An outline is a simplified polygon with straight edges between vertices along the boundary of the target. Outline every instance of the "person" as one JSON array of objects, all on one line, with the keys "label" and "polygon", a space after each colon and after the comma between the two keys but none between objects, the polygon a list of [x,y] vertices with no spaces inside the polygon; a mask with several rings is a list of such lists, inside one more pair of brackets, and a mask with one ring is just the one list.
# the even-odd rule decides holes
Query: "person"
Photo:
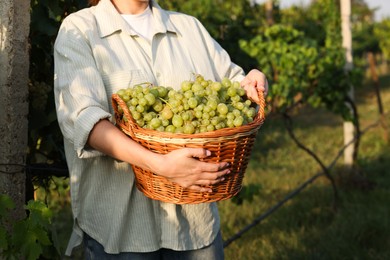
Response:
[{"label": "person", "polygon": [[210,156],[210,152],[201,148],[182,148],[163,155],[150,151],[134,141],[117,128],[114,124],[111,95],[120,89],[144,82],[149,82],[159,86],[170,86],[177,88],[195,72],[213,81],[219,81],[224,77],[241,82],[248,96],[255,102],[258,98],[258,89],[267,93],[268,85],[265,75],[255,68],[246,75],[241,67],[232,62],[228,54],[210,35],[196,18],[185,14],[162,9],[154,0],[94,0],[89,7],[68,15],[62,22],[54,45],[54,62],[55,68],[54,89],[58,122],[64,138],[64,148],[70,176],[71,200],[74,225],[65,255],[71,256],[74,248],[83,245],[86,259],[224,259],[217,203],[211,203],[176,205],[146,198],[136,187],[131,165],[136,165],[151,171],[187,188],[201,192],[211,192],[205,186],[218,183],[230,172],[228,163],[206,163],[197,159]]}]

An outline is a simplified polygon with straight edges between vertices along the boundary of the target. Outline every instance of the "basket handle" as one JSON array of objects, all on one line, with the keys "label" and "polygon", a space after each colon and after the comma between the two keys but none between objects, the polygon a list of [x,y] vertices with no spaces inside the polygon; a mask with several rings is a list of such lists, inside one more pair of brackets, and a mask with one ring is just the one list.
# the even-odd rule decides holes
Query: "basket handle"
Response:
[{"label": "basket handle", "polygon": [[[135,137],[135,135],[133,129],[135,127],[137,127],[137,124],[133,118],[128,108],[126,103],[122,100],[118,94],[114,93],[113,95],[112,93],[112,105],[114,110],[116,123],[119,127],[133,138]],[[122,109],[124,117],[128,120],[128,124],[125,123],[123,117],[120,117],[121,113],[119,113],[119,107]]]},{"label": "basket handle", "polygon": [[258,114],[257,114],[261,120],[264,120],[265,118],[265,101],[264,92],[258,89],[257,88],[257,92],[259,100],[258,102],[254,102],[259,106]]}]

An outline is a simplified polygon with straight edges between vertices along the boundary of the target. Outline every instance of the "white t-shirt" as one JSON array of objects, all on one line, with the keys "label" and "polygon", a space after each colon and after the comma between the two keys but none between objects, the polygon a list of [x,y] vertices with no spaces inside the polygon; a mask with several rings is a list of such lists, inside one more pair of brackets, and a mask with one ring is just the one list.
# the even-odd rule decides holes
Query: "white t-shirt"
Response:
[{"label": "white t-shirt", "polygon": [[152,12],[150,7],[148,7],[142,12],[143,13],[131,15],[133,14],[123,14],[121,15],[127,22],[136,33],[150,42],[151,42],[155,31],[154,29],[155,27]]}]

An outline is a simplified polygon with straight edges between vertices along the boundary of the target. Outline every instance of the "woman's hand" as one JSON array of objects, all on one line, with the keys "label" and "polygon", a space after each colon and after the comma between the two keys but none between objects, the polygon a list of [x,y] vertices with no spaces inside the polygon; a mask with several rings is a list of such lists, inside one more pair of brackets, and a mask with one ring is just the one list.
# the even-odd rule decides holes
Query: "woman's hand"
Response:
[{"label": "woman's hand", "polygon": [[225,162],[219,163],[209,163],[200,161],[196,158],[205,158],[211,155],[210,151],[200,148],[181,148],[183,149],[178,149],[162,156],[161,161],[156,170],[152,171],[157,174],[165,177],[171,181],[178,184],[183,187],[202,192],[212,192],[212,189],[203,186],[215,184],[224,180],[223,176],[231,172],[228,168],[229,164]]},{"label": "woman's hand", "polygon": [[264,92],[265,97],[268,93],[268,82],[264,73],[256,69],[252,69],[241,82],[240,84],[245,90],[247,94],[248,98],[257,103],[261,102],[260,101],[258,96],[258,92],[259,90]]}]

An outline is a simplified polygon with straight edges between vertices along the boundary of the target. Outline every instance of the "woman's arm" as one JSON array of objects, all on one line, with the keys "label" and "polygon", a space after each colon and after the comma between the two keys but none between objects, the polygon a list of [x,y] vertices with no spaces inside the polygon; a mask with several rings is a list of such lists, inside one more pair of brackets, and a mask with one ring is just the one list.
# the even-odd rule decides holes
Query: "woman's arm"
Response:
[{"label": "woman's arm", "polygon": [[176,183],[184,187],[203,192],[210,192],[213,190],[201,186],[218,183],[223,180],[223,176],[229,173],[228,163],[208,163],[199,161],[197,158],[204,158],[210,155],[210,152],[201,148],[185,148],[176,150],[164,155],[154,153],[145,148],[127,136],[110,122],[107,120],[101,120],[95,125],[90,133],[87,143],[89,146],[110,156],[117,159],[140,167],[151,171],[159,175],[163,176]]}]

